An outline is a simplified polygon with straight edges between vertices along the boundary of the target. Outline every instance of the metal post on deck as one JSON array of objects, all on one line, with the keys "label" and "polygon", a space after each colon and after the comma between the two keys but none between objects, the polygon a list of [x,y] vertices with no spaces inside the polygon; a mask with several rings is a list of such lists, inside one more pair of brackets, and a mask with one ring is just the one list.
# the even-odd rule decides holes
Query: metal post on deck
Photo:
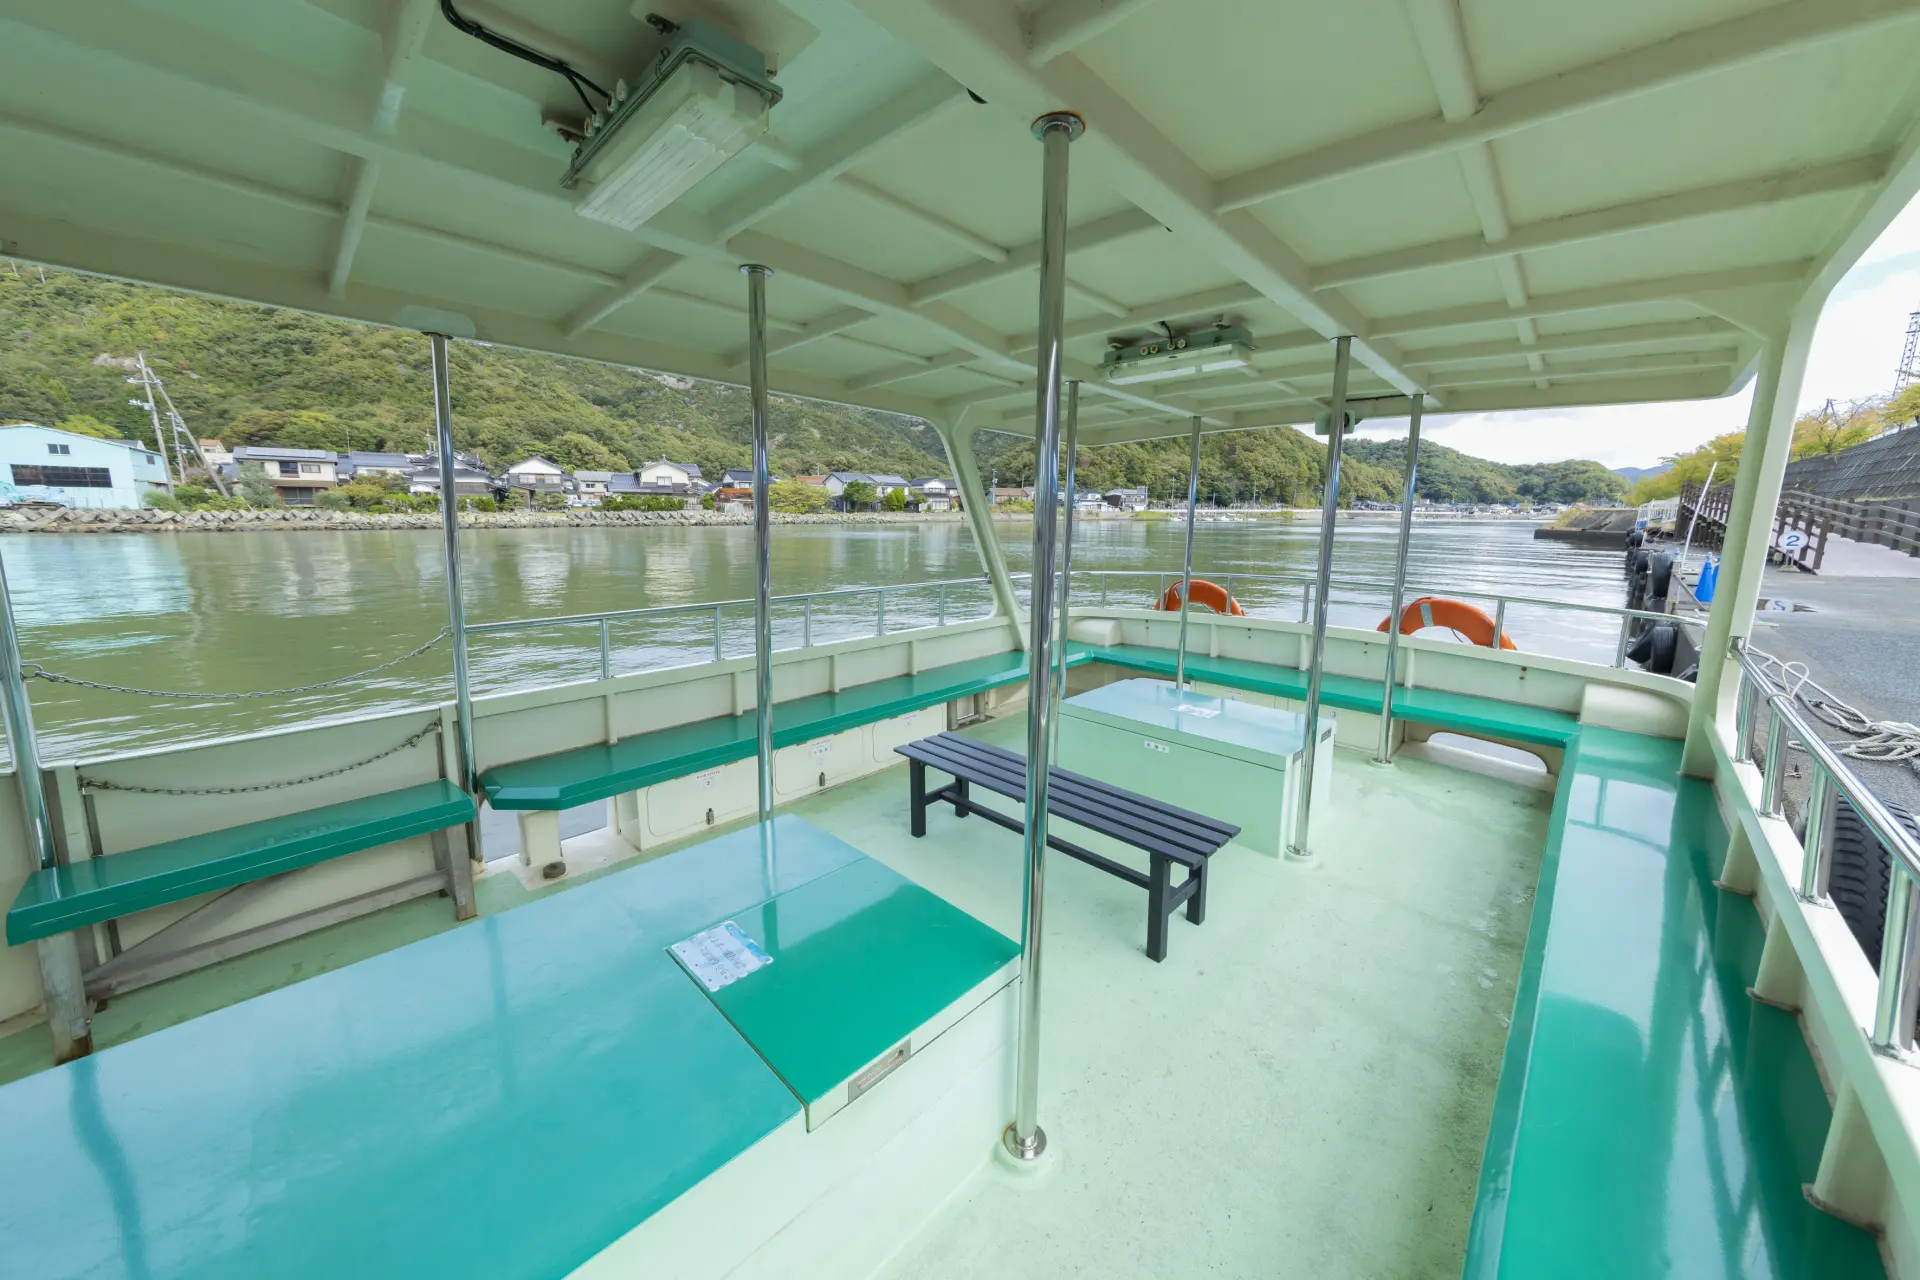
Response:
[{"label": "metal post on deck", "polygon": [[1331,399],[1318,573],[1313,589],[1314,601],[1312,640],[1305,711],[1304,743],[1294,832],[1286,853],[1291,860],[1303,861],[1312,859],[1309,837],[1313,777],[1318,753],[1318,728],[1333,547],[1336,529],[1341,451],[1346,424],[1346,402],[1352,337],[1343,335],[1335,340],[1335,363]]},{"label": "metal post on deck", "polygon": [[765,283],[771,269],[757,263],[741,266],[749,285],[749,362],[753,440],[753,496],[756,563],[755,621],[758,816],[762,823],[772,820],[774,805],[773,776],[773,717],[770,537],[770,487],[768,453],[768,393],[766,363],[766,312]]},{"label": "metal post on deck", "polygon": [[1072,113],[1056,112],[1037,118],[1031,129],[1044,148],[1036,398],[1037,465],[1033,539],[1033,589],[1030,599],[1028,754],[1024,819],[1023,970],[1021,978],[1014,1120],[1001,1135],[1004,1148],[1016,1161],[1037,1161],[1046,1150],[1046,1136],[1037,1118],[1045,857],[1052,715],[1051,664],[1054,596],[1050,582],[1054,561],[1060,436],[1069,145],[1085,130],[1083,121]]},{"label": "metal post on deck", "polygon": [[1191,421],[1189,489],[1187,499],[1187,522],[1183,563],[1180,618],[1177,649],[1175,681],[1176,690],[1185,690],[1187,686],[1185,672],[1192,573],[1192,556],[1196,515],[1199,453],[1202,418],[1196,414]]},{"label": "metal post on deck", "polygon": [[[457,723],[462,786],[470,792],[477,788],[477,761],[473,728],[467,640],[464,616],[457,510],[457,472],[452,429],[447,336],[430,333],[434,410],[439,461],[445,568],[455,685]],[[474,840],[478,841],[478,823],[470,827]],[[477,844],[472,852],[477,861],[480,851]]]},{"label": "metal post on deck", "polygon": [[1396,563],[1389,619],[1380,727],[1376,760],[1383,764],[1391,762],[1391,731],[1393,698],[1397,672],[1397,651],[1400,633],[1398,622],[1404,605],[1404,594],[1409,558],[1410,540],[1424,394],[1416,392],[1411,398],[1410,422]]}]

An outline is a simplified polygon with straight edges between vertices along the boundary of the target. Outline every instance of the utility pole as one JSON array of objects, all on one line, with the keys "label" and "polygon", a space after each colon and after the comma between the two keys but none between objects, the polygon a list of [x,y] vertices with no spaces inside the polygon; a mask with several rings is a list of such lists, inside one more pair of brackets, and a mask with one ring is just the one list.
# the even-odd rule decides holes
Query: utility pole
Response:
[{"label": "utility pole", "polygon": [[152,380],[160,395],[165,400],[169,419],[173,426],[176,452],[180,459],[181,480],[185,479],[184,463],[186,454],[180,443],[183,439],[197,458],[222,497],[232,497],[225,483],[200,446],[198,438],[188,427],[159,378],[153,374]]},{"label": "utility pole", "polygon": [[[167,491],[171,497],[174,493],[174,483],[172,467],[159,419],[158,403],[152,377],[142,352],[136,352],[140,376],[138,380],[143,387],[144,400],[129,403],[147,409],[151,418],[156,446],[160,454]],[[128,379],[129,383],[136,380]]]}]

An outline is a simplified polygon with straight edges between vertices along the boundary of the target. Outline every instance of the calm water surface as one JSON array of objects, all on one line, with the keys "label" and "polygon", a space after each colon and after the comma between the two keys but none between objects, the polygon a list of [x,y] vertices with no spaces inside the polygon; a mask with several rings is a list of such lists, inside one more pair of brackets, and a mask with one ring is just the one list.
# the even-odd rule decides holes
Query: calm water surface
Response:
[{"label": "calm water surface", "polygon": [[[437,532],[178,535],[15,536],[2,541],[26,662],[90,680],[151,689],[239,693],[309,684],[371,667],[431,638],[446,622],[446,593]],[[467,620],[476,623],[744,599],[753,591],[752,529],[745,526],[508,530],[467,533],[462,544]],[[45,758],[89,756],[451,698],[450,658],[445,644],[365,681],[310,693],[216,702],[177,702],[32,682],[33,700]],[[1416,522],[1409,585],[1461,594],[1489,591],[1611,606],[1622,602],[1619,554],[1536,541],[1520,522]],[[773,576],[777,595],[978,577],[982,567],[966,524],[954,522],[879,526],[775,526]],[[599,628],[575,623],[475,636],[471,645],[476,693],[593,677],[600,668]],[[1317,521],[1200,523],[1195,531],[1195,573],[1221,581],[1228,574],[1311,574],[1317,552]],[[1099,570],[1179,571],[1185,527],[1165,521],[1082,521],[1075,539],[1076,604],[1100,599]],[[610,638],[615,673],[705,661],[714,653],[712,610],[612,624]],[[1613,655],[1617,624],[1605,617],[1513,606],[1507,625],[1523,649],[1606,662]],[[1335,578],[1390,579],[1395,522],[1342,523],[1335,541]],[[816,643],[875,632],[875,597],[815,602],[810,625]],[[1233,591],[1254,616],[1299,617],[1301,589],[1236,579]],[[935,589],[889,593],[884,624],[889,631],[933,623],[941,602]],[[1379,594],[1335,588],[1330,622],[1372,628],[1385,614]],[[723,648],[729,657],[752,652],[752,607],[723,610]],[[948,589],[945,606],[950,621],[989,613],[991,598],[983,585]],[[1000,521],[997,530],[1012,570],[1030,564],[1030,522]],[[776,607],[775,646],[798,646],[807,623],[799,603]],[[1154,583],[1111,575],[1105,586],[1112,603],[1146,603]]]}]

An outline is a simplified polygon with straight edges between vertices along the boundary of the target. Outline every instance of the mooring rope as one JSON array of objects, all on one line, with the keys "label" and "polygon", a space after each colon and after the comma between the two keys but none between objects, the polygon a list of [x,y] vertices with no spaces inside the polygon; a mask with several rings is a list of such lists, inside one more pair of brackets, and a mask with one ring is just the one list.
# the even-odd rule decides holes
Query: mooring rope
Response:
[{"label": "mooring rope", "polygon": [[1781,691],[1789,695],[1825,723],[1853,736],[1855,740],[1831,744],[1840,755],[1851,758],[1895,763],[1905,761],[1920,773],[1920,725],[1898,721],[1875,721],[1815,681],[1806,662],[1782,660],[1749,644],[1745,652],[1752,655]]},{"label": "mooring rope", "polygon": [[170,691],[121,686],[71,676],[47,670],[38,663],[22,663],[21,676],[108,692],[155,698],[209,701],[228,701],[253,698],[274,698],[317,691],[362,680],[404,663],[426,652],[451,635],[451,627],[443,627],[435,636],[405,654],[362,671],[317,683],[282,689],[217,693]]}]

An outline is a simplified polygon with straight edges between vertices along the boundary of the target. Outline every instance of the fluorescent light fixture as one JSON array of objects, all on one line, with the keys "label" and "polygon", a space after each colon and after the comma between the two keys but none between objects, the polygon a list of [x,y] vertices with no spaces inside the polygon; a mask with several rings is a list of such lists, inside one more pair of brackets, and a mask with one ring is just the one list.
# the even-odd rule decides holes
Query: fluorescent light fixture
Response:
[{"label": "fluorescent light fixture", "polygon": [[768,102],[756,88],[724,79],[706,63],[687,61],[671,73],[640,107],[615,124],[606,127],[614,133],[580,168],[575,208],[582,216],[630,230],[639,228],[767,131],[769,116]]},{"label": "fluorescent light fixture", "polygon": [[1102,364],[1105,382],[1117,386],[1166,381],[1238,369],[1253,377],[1251,336],[1243,326],[1222,324],[1209,329],[1188,333],[1169,333],[1131,341],[1113,340]]}]

